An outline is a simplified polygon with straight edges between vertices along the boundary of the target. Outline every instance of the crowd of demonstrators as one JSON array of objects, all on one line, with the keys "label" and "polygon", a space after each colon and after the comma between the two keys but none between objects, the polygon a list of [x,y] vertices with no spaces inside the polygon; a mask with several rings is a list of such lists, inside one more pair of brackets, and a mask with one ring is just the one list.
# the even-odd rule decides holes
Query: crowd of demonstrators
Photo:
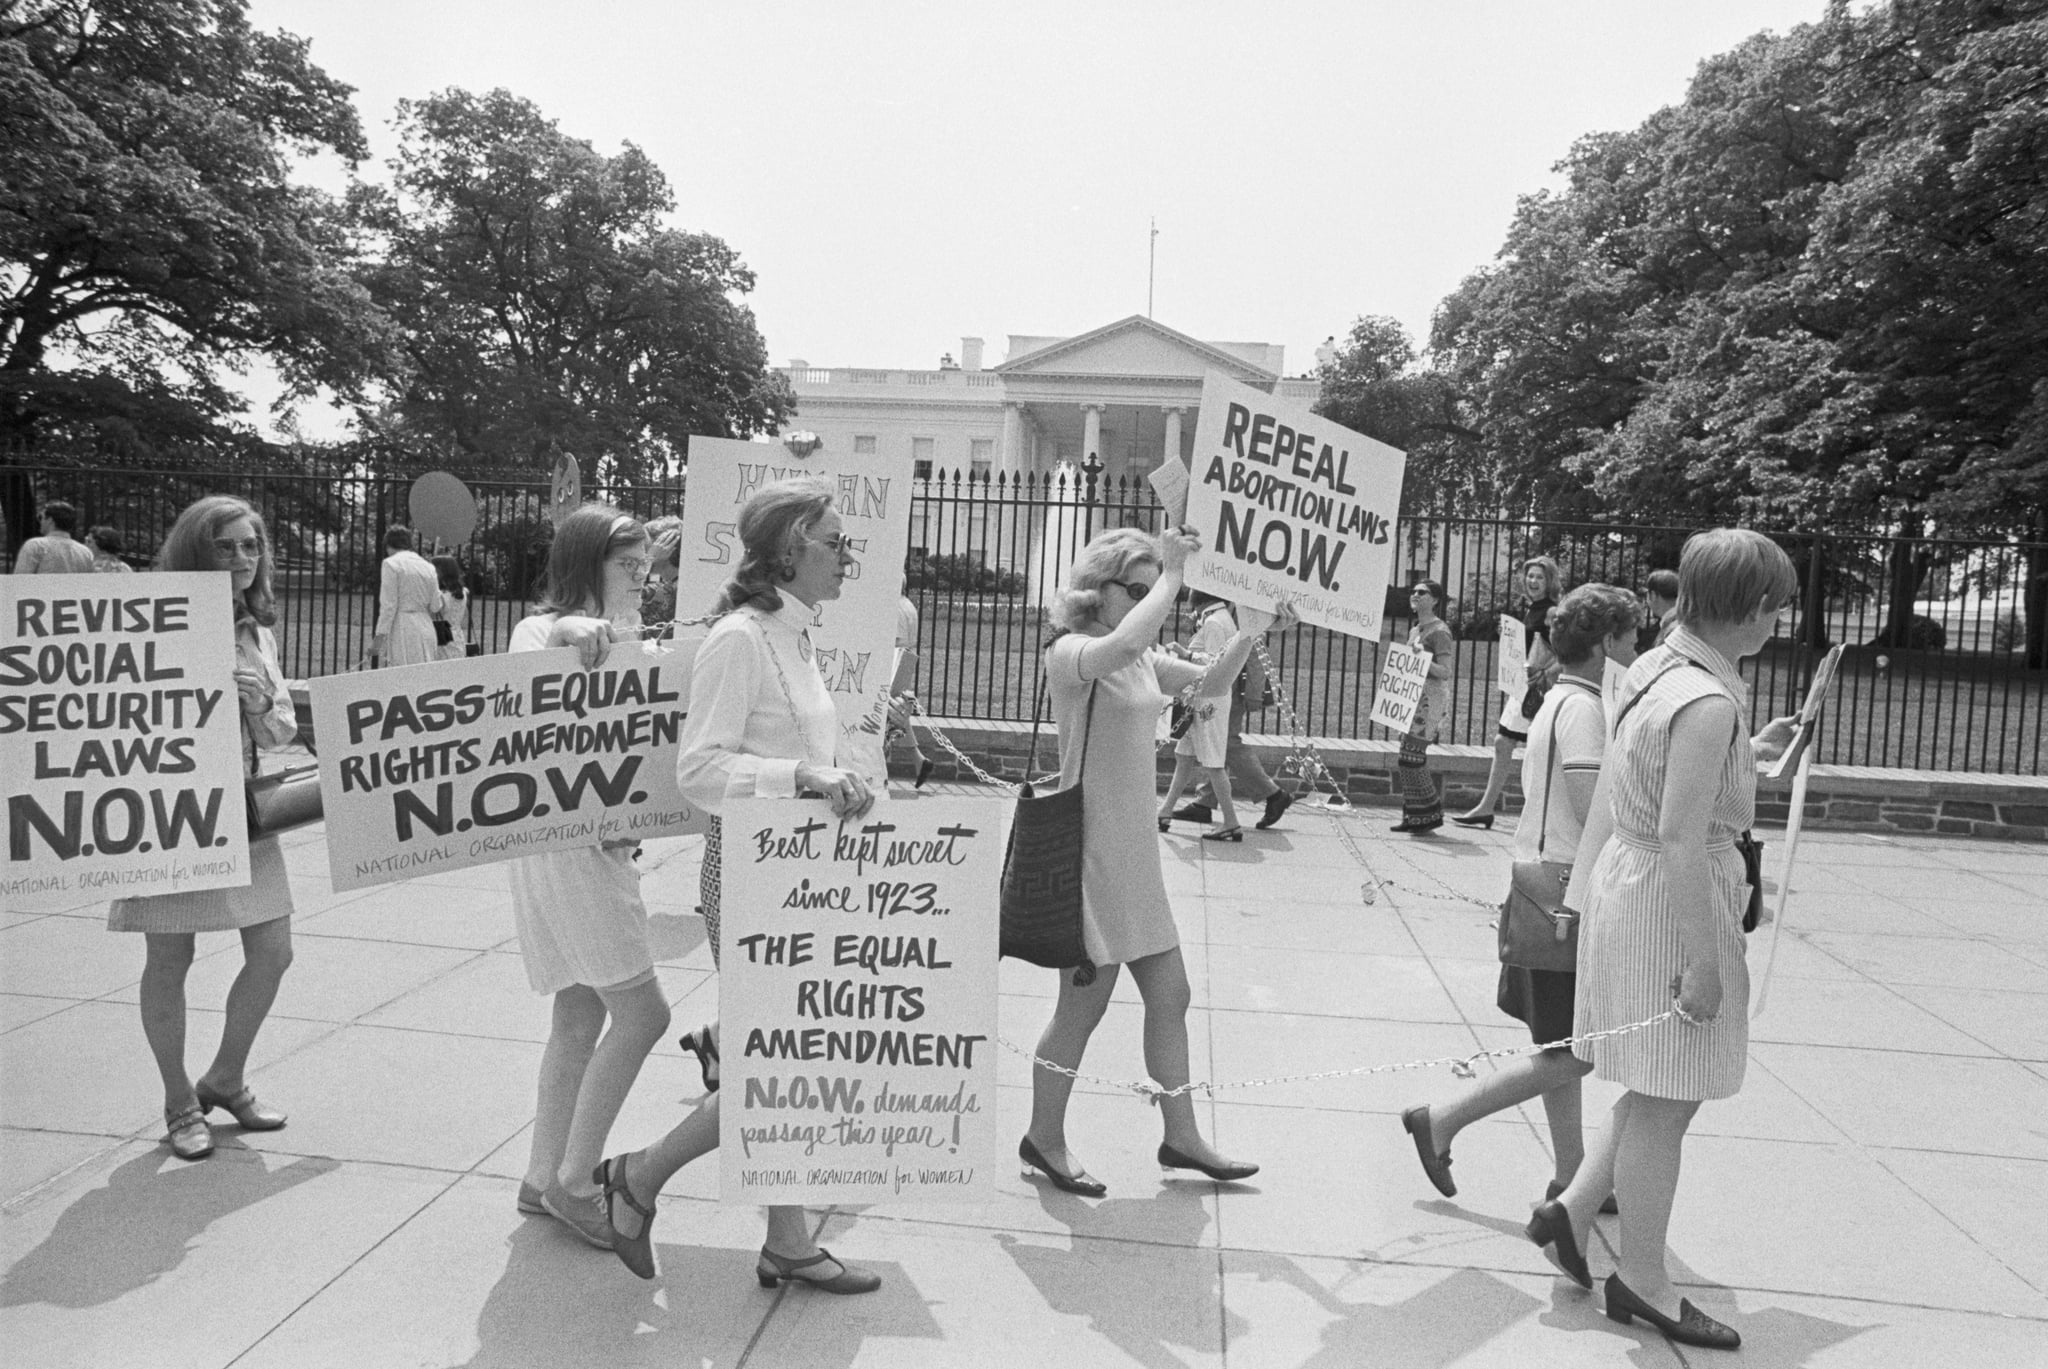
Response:
[{"label": "crowd of demonstrators", "polygon": [[379,612],[373,635],[372,654],[386,667],[419,664],[438,659],[438,641],[433,625],[444,604],[439,575],[428,560],[415,551],[412,530],[402,526],[392,526],[383,537],[386,554],[380,570]]},{"label": "crowd of demonstrators", "polygon": [[[109,930],[144,934],[146,959],[138,991],[143,1031],[163,1081],[167,1144],[180,1158],[197,1160],[215,1148],[206,1116],[216,1108],[228,1112],[247,1131],[283,1128],[286,1115],[258,1102],[244,1081],[248,1057],[292,959],[293,897],[279,844],[274,837],[250,841],[248,885],[118,899],[108,909]],[[238,498],[210,495],[185,508],[170,530],[156,562],[162,571],[228,571],[233,604],[234,642],[233,682],[238,696],[244,768],[255,774],[258,750],[282,748],[296,735],[295,711],[277,664],[272,552],[260,513]],[[227,994],[222,1038],[212,1061],[195,1083],[186,1069],[186,980],[194,958],[197,932],[238,931],[245,960]]]},{"label": "crowd of demonstrators", "polygon": [[1523,613],[1527,688],[1522,697],[1506,699],[1497,725],[1493,756],[1481,800],[1465,813],[1452,816],[1453,823],[1490,829],[1504,793],[1516,747],[1526,742],[1530,724],[1544,694],[1557,676],[1558,664],[1550,643],[1550,615],[1565,589],[1564,578],[1555,560],[1545,555],[1527,559],[1522,566],[1523,587],[1527,600]]}]

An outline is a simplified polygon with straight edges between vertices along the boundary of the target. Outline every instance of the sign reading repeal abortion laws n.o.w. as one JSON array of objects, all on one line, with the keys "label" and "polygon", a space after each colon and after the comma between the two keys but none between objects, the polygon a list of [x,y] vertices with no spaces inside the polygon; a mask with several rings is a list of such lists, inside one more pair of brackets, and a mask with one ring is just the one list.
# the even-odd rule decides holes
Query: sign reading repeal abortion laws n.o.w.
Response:
[{"label": "sign reading repeal abortion laws n.o.w.", "polygon": [[1212,372],[1206,376],[1195,438],[1186,518],[1203,540],[1185,572],[1187,585],[1237,603],[1271,610],[1291,599],[1303,622],[1373,641],[1380,632],[1405,466],[1405,453],[1316,416],[1306,405],[1279,398]]},{"label": "sign reading repeal abortion laws n.o.w.", "polygon": [[848,539],[853,562],[838,599],[821,604],[810,632],[815,663],[837,708],[841,730],[835,763],[862,773],[879,790],[887,783],[883,743],[896,628],[909,535],[912,462],[907,451],[857,452],[826,446],[800,458],[781,445],[692,436],[680,563],[684,583],[701,585],[703,605],[695,608],[679,597],[678,617],[692,617],[709,609],[709,600],[737,567],[742,555],[736,523],[742,506],[762,486],[791,478],[822,478],[832,487],[843,536]]},{"label": "sign reading repeal abortion laws n.o.w.", "polygon": [[60,909],[99,899],[243,886],[250,882],[231,592],[226,572],[124,576],[36,575],[0,577],[0,776],[5,778],[6,858],[0,869],[0,905],[10,912]]},{"label": "sign reading repeal abortion laws n.o.w.", "polygon": [[857,821],[842,822],[819,800],[749,800],[731,803],[723,814],[720,1003],[723,1105],[720,1118],[722,1197],[738,1203],[823,1203],[991,1197],[1001,1149],[996,1116],[998,905],[1004,810],[1000,799],[948,797],[892,801]]},{"label": "sign reading repeal abortion laws n.o.w.", "polygon": [[1411,729],[1422,699],[1424,687],[1433,658],[1430,652],[1400,643],[1388,643],[1369,721],[1404,734]]},{"label": "sign reading repeal abortion laws n.o.w.", "polygon": [[619,642],[595,670],[585,670],[577,652],[566,648],[477,657],[317,678],[310,682],[332,885],[338,891],[609,840],[648,839],[704,830],[707,817],[681,796],[676,781],[677,742],[687,712],[690,672],[702,633],[674,643]]}]

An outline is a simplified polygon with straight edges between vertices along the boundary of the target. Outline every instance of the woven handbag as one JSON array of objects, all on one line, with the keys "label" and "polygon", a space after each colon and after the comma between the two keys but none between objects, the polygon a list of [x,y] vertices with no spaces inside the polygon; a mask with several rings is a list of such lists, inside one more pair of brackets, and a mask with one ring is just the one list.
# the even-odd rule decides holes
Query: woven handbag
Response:
[{"label": "woven handbag", "polygon": [[[1042,684],[1026,775],[1014,814],[1000,888],[1000,954],[1055,970],[1073,969],[1075,986],[1084,987],[1094,982],[1097,970],[1085,947],[1082,917],[1084,810],[1082,775],[1069,787],[1040,795],[1028,777],[1036,759],[1036,746],[1046,693]],[[1081,767],[1085,767],[1086,749],[1096,691],[1091,685],[1081,741]]]}]

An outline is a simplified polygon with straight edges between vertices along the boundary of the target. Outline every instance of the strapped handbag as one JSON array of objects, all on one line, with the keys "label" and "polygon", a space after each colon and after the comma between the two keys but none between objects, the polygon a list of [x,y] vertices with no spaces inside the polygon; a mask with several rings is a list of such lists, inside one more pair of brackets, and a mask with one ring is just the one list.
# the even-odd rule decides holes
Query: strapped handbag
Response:
[{"label": "strapped handbag", "polygon": [[1000,885],[1000,954],[1057,970],[1073,969],[1073,982],[1078,988],[1092,984],[1098,972],[1084,945],[1082,902],[1084,807],[1082,778],[1096,689],[1091,683],[1081,740],[1080,760],[1074,785],[1040,796],[1028,776],[1036,761],[1036,747],[1048,689],[1042,681],[1024,782],[1017,802]]},{"label": "strapped handbag", "polygon": [[[1761,921],[1763,892],[1762,863],[1763,844],[1755,839],[1751,831],[1745,829],[1734,838],[1734,847],[1743,862],[1748,895],[1741,923],[1742,932],[1753,933]],[[1689,665],[1712,673],[1703,663],[1681,655],[1678,660],[1663,669],[1622,705],[1610,730],[1610,736],[1618,734],[1620,722],[1657,682],[1672,671]],[[1735,738],[1731,738],[1731,747],[1740,736],[1741,721],[1738,715]]]},{"label": "strapped handbag", "polygon": [[437,646],[446,646],[454,643],[454,627],[446,619],[443,611],[436,611],[432,615],[435,638]]},{"label": "strapped handbag", "polygon": [[1510,886],[1497,924],[1499,960],[1504,964],[1532,970],[1566,973],[1575,972],[1577,955],[1577,916],[1564,907],[1569,867],[1543,859],[1547,833],[1547,815],[1553,789],[1558,776],[1556,727],[1551,731],[1544,795],[1539,822],[1537,859],[1512,861]]},{"label": "strapped handbag", "polygon": [[283,832],[321,820],[324,816],[317,762],[265,774],[248,776],[245,783],[248,835],[251,841],[274,837]]}]

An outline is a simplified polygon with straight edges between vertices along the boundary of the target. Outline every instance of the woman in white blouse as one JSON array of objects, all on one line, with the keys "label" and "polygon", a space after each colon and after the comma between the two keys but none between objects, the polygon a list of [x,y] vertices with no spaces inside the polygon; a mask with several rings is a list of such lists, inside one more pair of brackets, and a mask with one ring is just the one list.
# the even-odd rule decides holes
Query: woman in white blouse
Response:
[{"label": "woman in white blouse", "polygon": [[[852,561],[828,482],[793,479],[763,487],[742,508],[737,522],[744,558],[716,604],[721,616],[698,651],[692,678],[689,715],[680,740],[678,780],[684,796],[714,814],[704,859],[703,909],[715,961],[718,947],[720,812],[728,799],[747,796],[789,798],[808,791],[824,796],[839,816],[857,818],[869,811],[875,796],[865,776],[836,764],[839,724],[835,707],[816,666],[808,632],[820,604],[838,597]],[[719,1095],[713,1091],[706,1103],[649,1148],[608,1159],[593,1178],[603,1185],[614,1250],[627,1267],[645,1279],[656,1275],[650,1236],[655,1200],[670,1176],[718,1144]],[[840,1261],[816,1245],[807,1213],[797,1205],[769,1207],[767,1236],[755,1270],[763,1288],[793,1281],[841,1295],[870,1292],[880,1286],[879,1276]],[[715,1059],[715,1039],[705,1044]]]}]

